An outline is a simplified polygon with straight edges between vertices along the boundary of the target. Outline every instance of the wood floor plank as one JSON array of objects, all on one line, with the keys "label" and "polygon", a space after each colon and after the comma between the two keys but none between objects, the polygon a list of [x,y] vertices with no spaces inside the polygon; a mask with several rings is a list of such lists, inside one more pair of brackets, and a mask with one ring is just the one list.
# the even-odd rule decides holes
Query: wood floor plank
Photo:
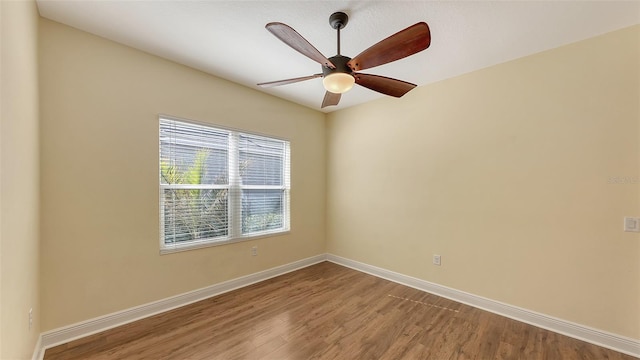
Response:
[{"label": "wood floor plank", "polygon": [[404,286],[331,263],[325,262],[272,279],[49,349],[45,353],[45,360],[182,359],[196,360],[203,359],[275,359],[487,359],[586,359],[632,360],[629,356]]}]

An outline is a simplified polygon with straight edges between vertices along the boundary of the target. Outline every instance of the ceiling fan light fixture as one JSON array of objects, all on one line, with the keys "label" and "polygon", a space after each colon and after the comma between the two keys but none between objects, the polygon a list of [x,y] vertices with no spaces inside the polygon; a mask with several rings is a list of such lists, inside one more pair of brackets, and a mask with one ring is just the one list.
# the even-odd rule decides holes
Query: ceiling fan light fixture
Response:
[{"label": "ceiling fan light fixture", "polygon": [[417,85],[400,80],[377,75],[360,73],[359,71],[396,61],[417,53],[429,47],[431,38],[428,25],[424,22],[420,22],[406,28],[386,38],[371,46],[353,58],[341,55],[340,48],[340,30],[344,28],[348,20],[348,14],[341,12],[336,12],[329,17],[330,26],[337,31],[337,55],[327,58],[290,26],[279,22],[268,23],[265,28],[284,43],[322,66],[322,73],[307,76],[263,83],[258,83],[259,87],[269,87],[288,84],[323,77],[323,85],[326,91],[322,103],[321,108],[338,105],[342,94],[350,90],[355,83],[371,90],[393,97],[401,97]]},{"label": "ceiling fan light fixture", "polygon": [[327,75],[324,77],[323,82],[324,88],[328,91],[333,93],[340,94],[344,93],[348,91],[353,87],[355,83],[355,79],[352,75],[347,73],[336,72]]}]

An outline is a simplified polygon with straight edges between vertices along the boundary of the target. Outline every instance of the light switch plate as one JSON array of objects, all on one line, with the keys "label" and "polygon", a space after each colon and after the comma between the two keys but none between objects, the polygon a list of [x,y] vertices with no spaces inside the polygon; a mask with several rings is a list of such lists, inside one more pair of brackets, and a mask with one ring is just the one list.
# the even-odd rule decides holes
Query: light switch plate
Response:
[{"label": "light switch plate", "polygon": [[627,232],[640,232],[640,218],[629,217],[625,217],[624,220],[624,231]]}]

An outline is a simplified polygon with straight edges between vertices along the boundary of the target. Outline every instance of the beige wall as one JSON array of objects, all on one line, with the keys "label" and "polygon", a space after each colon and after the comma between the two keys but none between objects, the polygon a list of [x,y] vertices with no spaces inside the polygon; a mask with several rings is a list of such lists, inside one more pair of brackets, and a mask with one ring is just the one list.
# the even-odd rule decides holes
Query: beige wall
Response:
[{"label": "beige wall", "polygon": [[[147,303],[319,254],[325,253],[325,133],[324,114],[144,53],[45,19],[40,20],[40,32],[42,187],[42,326],[44,331]],[[286,235],[159,256],[158,159],[158,113],[287,138],[292,147],[291,233]],[[259,256],[250,257],[250,246],[259,246]]]},{"label": "beige wall", "polygon": [[[1,48],[0,145],[0,352],[0,359],[31,359],[40,330],[39,321],[39,200],[38,87],[37,44],[38,14],[35,2],[31,1],[12,2],[0,1]],[[30,308],[34,309],[34,325],[30,331],[28,322]]]},{"label": "beige wall", "polygon": [[[389,98],[329,114],[327,129],[327,240],[328,252],[475,294],[632,338],[640,339],[640,234],[622,232],[623,216],[640,216],[640,140],[639,135],[640,113],[640,25],[419,88],[399,100]],[[442,255],[442,267],[432,265],[432,254]],[[628,178],[628,183],[610,183],[612,177]]]}]

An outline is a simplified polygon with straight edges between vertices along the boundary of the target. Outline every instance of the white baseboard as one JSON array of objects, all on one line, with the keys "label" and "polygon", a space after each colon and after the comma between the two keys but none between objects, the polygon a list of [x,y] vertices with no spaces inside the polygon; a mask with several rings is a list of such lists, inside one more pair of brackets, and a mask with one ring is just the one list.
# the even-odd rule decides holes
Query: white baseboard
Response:
[{"label": "white baseboard", "polygon": [[43,359],[44,355],[44,349],[42,346],[42,334],[39,335],[32,357],[32,360],[39,360]]},{"label": "white baseboard", "polygon": [[199,301],[259,282],[319,263],[326,260],[326,254],[322,254],[304,259],[256,273],[227,281],[175,296],[110,314],[49,331],[41,334],[36,348],[34,352],[34,360],[42,360],[46,349],[122,325],[190,304]]},{"label": "white baseboard", "polygon": [[640,358],[640,340],[633,339],[599,330],[518,307],[468,293],[384,269],[327,253],[328,261],[397,283],[430,293],[478,308],[503,316],[539,327],[574,338]]}]

